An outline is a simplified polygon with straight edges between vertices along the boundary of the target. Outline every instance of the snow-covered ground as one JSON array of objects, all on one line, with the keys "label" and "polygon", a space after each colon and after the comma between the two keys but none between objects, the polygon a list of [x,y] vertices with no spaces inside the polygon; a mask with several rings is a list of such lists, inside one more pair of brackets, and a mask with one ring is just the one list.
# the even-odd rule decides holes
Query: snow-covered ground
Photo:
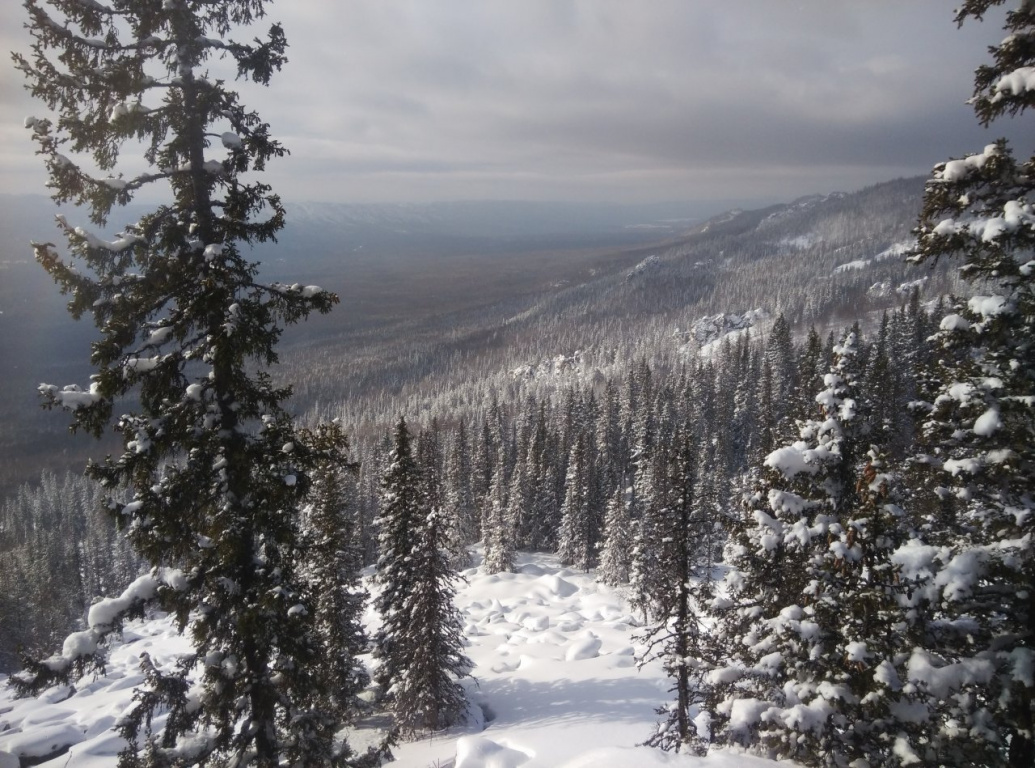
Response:
[{"label": "snow-covered ground", "polygon": [[[678,756],[636,745],[651,735],[656,719],[655,708],[670,701],[669,684],[657,661],[636,669],[638,621],[619,592],[597,583],[593,575],[562,569],[551,555],[521,555],[514,572],[487,576],[478,567],[467,570],[457,595],[476,679],[469,687],[475,713],[469,725],[395,747],[397,768],[648,768],[661,765],[676,768],[770,768],[778,763],[730,753],[714,753],[706,758]],[[133,688],[142,679],[137,667],[145,650],[159,664],[188,649],[168,618],[129,624],[121,645],[113,651],[106,677],[85,680],[73,691],[53,688],[38,699],[14,700],[6,686],[0,692],[0,768],[7,768],[14,755],[42,757],[72,743],[71,750],[42,765],[64,768],[111,768],[122,743],[111,726],[130,704]],[[361,731],[349,739],[358,746],[364,739]]]}]

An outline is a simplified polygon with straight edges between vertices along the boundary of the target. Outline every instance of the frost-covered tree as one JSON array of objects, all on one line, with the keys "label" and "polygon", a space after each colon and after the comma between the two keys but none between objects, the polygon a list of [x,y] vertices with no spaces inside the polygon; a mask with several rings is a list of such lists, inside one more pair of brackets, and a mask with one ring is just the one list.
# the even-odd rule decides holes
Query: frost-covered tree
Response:
[{"label": "frost-covered tree", "polygon": [[712,594],[711,563],[707,561],[707,547],[702,547],[710,523],[695,495],[697,472],[695,464],[697,456],[690,425],[686,424],[677,433],[666,463],[665,494],[659,505],[655,526],[658,536],[652,543],[658,550],[656,556],[658,567],[667,577],[667,586],[652,597],[653,623],[640,638],[646,646],[640,661],[661,658],[676,700],[657,711],[664,717],[657,730],[645,743],[668,750],[701,754],[705,751],[709,734],[705,722],[694,718],[707,690],[706,676],[713,664],[706,660],[709,654],[704,621]]},{"label": "frost-covered tree", "polygon": [[822,375],[826,372],[822,340],[813,325],[809,331],[797,357],[795,378],[796,386],[792,399],[791,419],[802,421],[815,417],[816,412],[815,396],[822,388]]},{"label": "frost-covered tree", "polygon": [[587,571],[595,565],[597,548],[600,535],[599,511],[594,504],[593,484],[595,480],[594,463],[589,443],[590,437],[586,432],[580,432],[573,441],[569,458],[565,497],[561,510],[561,521],[558,537],[558,554],[563,564]]},{"label": "frost-covered tree", "polygon": [[[226,77],[266,84],[285,60],[286,40],[278,24],[249,44],[232,40],[233,31],[265,17],[263,0],[132,2],[128,1],[26,0],[32,54],[13,57],[30,90],[54,115],[26,120],[49,173],[53,199],[85,206],[98,229],[145,188],[166,189],[165,202],[109,239],[86,224],[57,218],[68,247],[35,243],[36,258],[69,297],[72,315],[92,314],[100,333],[91,355],[95,371],[88,386],[41,386],[46,403],[72,412],[74,427],[98,435],[113,421],[125,450],[88,470],[112,494],[108,509],[152,570],[117,599],[91,607],[88,630],[66,641],[62,655],[29,666],[15,682],[25,692],[102,662],[103,639],[151,599],[176,615],[194,649],[170,670],[144,661],[145,682],[118,727],[128,741],[120,765],[162,765],[186,759],[207,764],[327,765],[346,759],[333,743],[338,724],[329,701],[323,641],[315,631],[316,615],[297,570],[298,522],[316,460],[298,440],[284,404],[290,390],[274,386],[266,369],[277,361],[276,345],[283,326],[331,308],[337,297],[314,286],[263,284],[246,250],[253,243],[272,240],[285,221],[280,200],[254,174],[285,152],[256,113],[247,110]],[[125,162],[124,154],[139,147],[144,156]]]},{"label": "frost-covered tree", "polygon": [[465,421],[461,419],[452,440],[445,469],[446,484],[443,514],[451,531],[448,537],[447,546],[451,553],[451,561],[455,569],[467,568],[472,563],[468,545],[478,540],[478,517],[471,482],[471,463]]},{"label": "frost-covered tree", "polygon": [[383,621],[374,638],[374,655],[378,662],[375,679],[384,692],[390,696],[392,688],[402,679],[409,651],[403,643],[410,617],[408,607],[418,576],[413,554],[425,509],[420,493],[421,483],[409,429],[404,418],[400,418],[394,430],[394,444],[389,457],[389,465],[382,482],[382,504],[379,520],[379,553],[376,578],[382,589],[375,598],[375,606]]},{"label": "frost-covered tree", "polygon": [[834,363],[816,400],[823,415],[802,425],[801,439],[772,452],[765,460],[766,476],[748,500],[746,517],[734,529],[727,550],[726,596],[717,603],[719,618],[716,635],[729,651],[729,661],[710,672],[713,739],[719,743],[737,743],[779,757],[816,765],[888,764],[893,755],[910,753],[907,722],[915,714],[903,694],[903,660],[908,655],[910,630],[905,604],[909,592],[892,561],[894,548],[904,540],[903,513],[888,499],[890,478],[874,469],[875,458],[867,455],[869,433],[855,334],[849,331],[834,349]]},{"label": "frost-covered tree", "polygon": [[412,450],[411,437],[405,419],[400,419],[395,430],[394,444],[384,481],[377,579],[382,588],[375,602],[383,622],[375,637],[375,657],[379,663],[375,676],[385,693],[399,731],[408,734],[440,729],[460,720],[466,709],[465,694],[457,679],[468,674],[472,665],[462,652],[462,625],[453,601],[453,571],[446,545],[450,530],[438,505],[442,496],[437,473],[438,431],[430,429],[422,433],[417,451]]},{"label": "frost-covered tree", "polygon": [[484,504],[482,529],[484,550],[483,566],[488,573],[498,573],[513,570],[515,551],[513,530],[507,515],[506,480],[504,473],[502,450],[500,448],[496,474],[493,478]]},{"label": "frost-covered tree", "polygon": [[601,504],[605,504],[620,486],[624,489],[623,478],[627,456],[627,450],[623,443],[620,394],[617,384],[614,379],[608,379],[601,401],[600,416],[597,422],[596,436],[598,485]]},{"label": "frost-covered tree", "polygon": [[611,586],[617,586],[629,583],[632,572],[632,553],[635,540],[633,526],[629,511],[629,502],[627,490],[619,487],[615,489],[606,507],[598,577],[600,581]]},{"label": "frost-covered tree", "polygon": [[467,711],[466,693],[459,680],[470,675],[473,665],[463,651],[464,642],[462,618],[454,603],[454,571],[450,563],[445,541],[448,531],[440,511],[431,509],[421,516],[412,551],[413,565],[417,576],[411,592],[406,596],[403,611],[407,620],[402,633],[397,639],[396,648],[405,653],[405,664],[392,695],[392,708],[396,725],[403,734],[410,734],[440,730],[462,721]]},{"label": "frost-covered tree", "polygon": [[[949,764],[1028,765],[1035,763],[1035,546],[1035,196],[1035,157],[1020,159],[1002,139],[969,156],[939,164],[927,184],[917,234],[916,262],[930,263],[942,258],[959,258],[962,275],[972,283],[975,296],[956,302],[941,322],[935,341],[938,361],[923,398],[927,404],[920,428],[922,452],[915,460],[930,470],[918,487],[918,500],[930,526],[931,543],[950,548],[933,583],[937,589],[936,644],[910,659],[910,680],[937,701],[932,732],[932,759]],[[973,104],[980,122],[987,126],[1003,115],[1021,115],[1035,104],[1035,46],[1035,6],[1029,1],[1006,14],[1007,37],[992,50],[992,62],[977,68]],[[957,13],[957,22],[981,18],[1002,0],[966,0]]]},{"label": "frost-covered tree", "polygon": [[369,682],[369,676],[358,656],[366,652],[367,638],[361,622],[368,594],[359,580],[363,564],[362,540],[355,508],[354,477],[358,465],[350,459],[348,441],[340,425],[332,422],[302,433],[301,438],[322,460],[313,477],[304,522],[302,544],[305,567],[304,573],[313,594],[318,629],[327,646],[327,669],[332,681],[331,693],[345,720],[356,713],[359,695]]}]

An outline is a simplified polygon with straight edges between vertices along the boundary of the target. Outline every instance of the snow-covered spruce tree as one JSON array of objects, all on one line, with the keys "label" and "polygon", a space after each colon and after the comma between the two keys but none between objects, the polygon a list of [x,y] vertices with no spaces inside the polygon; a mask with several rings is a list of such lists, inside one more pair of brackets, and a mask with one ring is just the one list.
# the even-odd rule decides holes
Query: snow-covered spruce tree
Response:
[{"label": "snow-covered spruce tree", "polygon": [[[962,260],[961,275],[973,282],[975,295],[967,301],[957,301],[937,332],[937,384],[925,393],[929,410],[919,426],[923,453],[916,459],[931,470],[917,492],[939,511],[931,542],[950,547],[951,559],[932,582],[940,589],[939,644],[929,653],[917,653],[909,660],[910,680],[938,701],[934,759],[948,764],[1025,765],[1035,764],[1035,524],[1035,210],[1035,158],[1017,159],[1004,139],[976,154],[937,165],[926,188],[914,259],[924,264],[948,256]],[[1007,38],[992,50],[993,62],[977,68],[973,104],[980,123],[987,126],[1003,115],[1021,115],[1035,105],[1035,7],[1029,1],[1006,15]],[[955,20],[980,19],[1002,0],[966,0]]]},{"label": "snow-covered spruce tree", "polygon": [[609,377],[601,401],[601,410],[596,429],[597,463],[598,484],[601,504],[605,504],[620,486],[624,490],[623,475],[627,458],[623,442],[620,395],[616,380]]},{"label": "snow-covered spruce tree", "polygon": [[522,424],[519,436],[517,457],[507,493],[507,508],[504,515],[511,522],[516,548],[531,549],[532,533],[534,529],[534,521],[529,517],[534,505],[535,479],[533,474],[534,468],[528,460],[531,441],[521,439],[528,430],[526,424]]},{"label": "snow-covered spruce tree", "polygon": [[443,536],[443,542],[449,551],[449,559],[455,570],[468,564],[469,554],[460,535],[458,518],[450,513],[445,480],[445,464],[442,440],[442,432],[437,419],[433,417],[430,424],[418,436],[415,454],[418,469],[419,483],[418,492],[422,509],[436,511],[440,516],[442,525],[446,527],[446,532]]},{"label": "snow-covered spruce tree", "polygon": [[898,412],[894,414],[895,426],[891,436],[890,455],[893,461],[899,461],[912,450],[917,432],[917,413],[910,404],[916,401],[920,385],[920,375],[922,371],[933,372],[930,358],[933,348],[930,338],[936,328],[931,326],[931,319],[920,301],[919,289],[913,288],[906,304],[892,316],[889,331],[889,355],[894,364],[896,407]]},{"label": "snow-covered spruce tree", "polygon": [[452,440],[445,468],[446,484],[444,513],[450,529],[447,544],[451,554],[451,563],[457,571],[471,566],[471,556],[467,546],[477,540],[478,518],[471,485],[471,464],[465,422],[461,419]]},{"label": "snow-covered spruce tree", "polygon": [[439,730],[463,721],[467,711],[466,693],[458,680],[469,675],[473,665],[463,651],[462,618],[454,603],[455,590],[452,584],[456,574],[450,563],[445,540],[448,531],[439,509],[428,509],[422,516],[412,552],[413,564],[417,577],[403,607],[407,620],[405,631],[395,646],[406,651],[404,670],[393,691],[392,708],[396,726],[405,736]]},{"label": "snow-covered spruce tree", "polygon": [[822,376],[825,372],[823,349],[823,342],[813,325],[809,331],[797,355],[795,376],[797,385],[794,391],[789,415],[793,420],[804,421],[815,417],[816,411],[815,395],[822,389]]},{"label": "snow-covered spruce tree", "polygon": [[512,528],[507,517],[506,492],[507,483],[503,463],[503,450],[501,447],[496,472],[492,480],[488,494],[484,501],[482,532],[483,537],[484,555],[483,568],[490,574],[512,571],[514,566],[515,549]]},{"label": "snow-covered spruce tree", "polygon": [[909,651],[909,625],[903,604],[908,591],[891,562],[893,549],[903,539],[902,514],[888,499],[890,479],[876,471],[877,458],[866,454],[869,433],[859,381],[860,365],[855,335],[850,331],[834,349],[835,362],[817,399],[823,418],[803,423],[800,440],[777,449],[765,459],[766,477],[747,503],[747,516],[732,534],[727,550],[727,596],[715,604],[719,620],[716,633],[727,645],[730,661],[707,676],[714,689],[709,698],[713,740],[721,744],[741,744],[775,757],[794,759],[809,765],[894,764],[892,755],[910,755],[909,723],[898,723],[894,713],[913,718],[903,691],[901,663]]},{"label": "snow-covered spruce tree", "polygon": [[533,486],[533,495],[527,516],[533,524],[531,539],[535,550],[555,550],[559,525],[561,499],[557,494],[560,458],[557,454],[559,443],[558,435],[550,429],[549,414],[544,401],[540,403],[540,409],[535,432],[530,443],[529,460],[532,467],[530,475],[537,479]]},{"label": "snow-covered spruce tree", "polygon": [[366,651],[367,639],[362,623],[362,616],[368,595],[359,581],[363,563],[362,541],[355,511],[354,476],[358,465],[350,460],[348,440],[339,423],[331,423],[303,431],[299,436],[322,461],[313,475],[305,517],[302,544],[305,575],[313,595],[318,630],[327,647],[327,672],[331,677],[331,695],[339,707],[342,719],[347,719],[357,712],[357,697],[369,682],[369,676],[358,656]]},{"label": "snow-covered spruce tree", "polygon": [[375,680],[390,700],[392,687],[401,680],[409,650],[402,645],[409,619],[407,605],[417,579],[413,551],[423,512],[420,492],[419,471],[412,448],[412,439],[404,418],[400,418],[394,433],[394,445],[389,456],[389,465],[382,482],[381,514],[377,522],[379,529],[379,551],[376,578],[382,589],[375,599],[375,606],[382,619],[382,625],[374,637],[374,655],[378,663]]},{"label": "snow-covered spruce tree", "polygon": [[[13,57],[32,91],[57,117],[26,119],[48,169],[55,202],[85,205],[98,228],[142,188],[167,186],[168,200],[111,240],[59,218],[69,251],[49,243],[35,244],[36,257],[70,298],[69,309],[75,317],[91,312],[101,333],[91,352],[95,371],[88,388],[41,386],[46,403],[73,412],[73,428],[100,434],[113,419],[126,447],[122,455],[90,466],[88,473],[112,492],[111,513],[153,569],[120,597],[92,607],[88,630],[68,639],[60,656],[28,666],[15,683],[24,693],[104,662],[99,648],[124,617],[152,598],[177,616],[195,646],[173,669],[158,669],[145,660],[145,681],[118,728],[128,743],[119,765],[211,764],[325,765],[343,761],[332,740],[337,728],[321,663],[326,656],[296,568],[299,512],[315,461],[297,440],[292,420],[282,405],[290,391],[274,387],[264,367],[274,364],[281,328],[315,311],[329,311],[337,297],[314,287],[261,284],[245,250],[251,243],[271,240],[285,221],[279,198],[252,175],[285,151],[225,82],[220,72],[265,85],[284,61],[285,37],[275,24],[264,39],[244,44],[231,40],[232,31],[264,17],[263,0],[226,0],[222,2],[25,0],[33,54]],[[125,147],[143,145],[143,160],[120,166]],[[126,504],[117,500],[123,486],[133,494]],[[119,167],[147,168],[120,175]]]},{"label": "snow-covered spruce tree", "polygon": [[656,565],[657,550],[650,544],[654,537],[654,525],[663,474],[659,469],[662,463],[656,449],[657,429],[654,413],[652,373],[644,361],[631,377],[628,394],[631,453],[630,457],[631,473],[629,513],[634,525],[630,578],[633,601],[647,620],[649,612],[649,595],[653,592],[660,572]]},{"label": "snow-covered spruce tree", "polygon": [[[470,673],[471,664],[462,651],[462,628],[459,614],[453,604],[453,572],[445,546],[448,533],[441,511],[431,504],[442,490],[428,487],[434,480],[424,474],[411,447],[411,438],[405,419],[400,419],[395,431],[395,441],[384,482],[381,520],[381,550],[376,577],[383,587],[375,602],[383,622],[375,638],[375,658],[380,662],[374,677],[383,688],[397,728],[407,735],[443,728],[460,720],[466,710],[466,699],[457,679]],[[419,451],[425,467],[430,469],[437,450],[437,433],[425,431]]]},{"label": "snow-covered spruce tree", "polygon": [[629,495],[625,489],[617,487],[606,505],[603,537],[598,572],[598,577],[601,582],[613,586],[617,586],[630,583],[632,568],[632,551],[635,542],[633,524],[629,512]]},{"label": "snow-covered spruce tree", "polygon": [[668,588],[668,576],[659,565],[657,548],[653,545],[659,537],[658,518],[665,479],[658,470],[662,458],[654,453],[647,455],[640,453],[636,458],[637,463],[630,501],[630,514],[633,526],[633,542],[629,580],[635,606],[642,611],[645,621],[650,617],[652,596]]},{"label": "snow-covered spruce tree", "polygon": [[569,459],[565,496],[561,511],[561,523],[558,536],[558,554],[563,564],[588,572],[595,564],[600,530],[599,511],[594,508],[593,485],[595,478],[593,456],[590,447],[590,436],[583,430],[573,440]]},{"label": "snow-covered spruce tree", "polygon": [[657,561],[659,569],[668,575],[668,588],[655,595],[652,601],[653,623],[640,638],[646,647],[639,662],[660,658],[671,681],[676,700],[657,712],[665,717],[646,744],[664,749],[702,755],[706,749],[708,733],[700,730],[695,711],[703,701],[707,689],[705,677],[713,664],[704,660],[709,652],[703,620],[712,597],[711,564],[705,560],[708,548],[699,546],[706,541],[711,522],[704,516],[695,494],[697,451],[693,442],[692,427],[688,422],[677,433],[666,463],[665,495],[658,509],[656,526],[659,538],[651,543],[658,548]]}]

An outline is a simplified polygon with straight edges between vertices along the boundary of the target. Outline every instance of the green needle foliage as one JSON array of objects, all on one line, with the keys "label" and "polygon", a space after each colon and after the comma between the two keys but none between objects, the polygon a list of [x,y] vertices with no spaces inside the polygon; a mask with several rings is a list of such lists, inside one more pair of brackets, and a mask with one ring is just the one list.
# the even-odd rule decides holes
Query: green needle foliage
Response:
[{"label": "green needle foliage", "polygon": [[338,297],[317,287],[261,283],[246,246],[273,239],[285,220],[280,199],[256,177],[270,159],[286,154],[257,114],[244,107],[222,76],[265,85],[285,61],[286,39],[278,24],[247,45],[230,39],[233,31],[263,19],[267,4],[261,0],[25,0],[33,54],[13,58],[32,92],[53,115],[26,120],[48,169],[53,199],[85,207],[98,228],[142,189],[167,200],[110,240],[58,217],[69,247],[35,243],[36,257],[67,295],[72,315],[92,314],[100,333],[91,353],[95,372],[88,387],[41,386],[46,405],[71,411],[73,428],[99,434],[113,424],[123,438],[123,453],[90,466],[87,473],[110,491],[109,512],[152,569],[118,598],[94,605],[87,630],[71,637],[60,654],[42,661],[29,660],[12,683],[27,694],[104,664],[104,641],[127,617],[154,603],[175,616],[195,647],[171,669],[144,658],[145,681],[118,727],[128,741],[118,765],[349,765],[349,749],[334,738],[342,717],[322,666],[328,657],[312,593],[299,569],[300,512],[325,453],[298,434],[283,404],[291,391],[274,386],[268,373],[283,327],[335,305]]}]

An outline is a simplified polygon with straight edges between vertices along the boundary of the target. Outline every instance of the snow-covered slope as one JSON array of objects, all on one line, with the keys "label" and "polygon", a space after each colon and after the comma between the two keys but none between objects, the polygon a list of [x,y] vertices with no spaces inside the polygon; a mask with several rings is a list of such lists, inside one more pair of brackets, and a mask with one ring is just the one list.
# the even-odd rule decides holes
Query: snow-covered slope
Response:
[{"label": "snow-covered slope", "polygon": [[[594,576],[562,569],[552,555],[521,555],[514,573],[487,575],[479,567],[466,570],[458,595],[476,679],[469,686],[474,713],[470,725],[397,746],[394,751],[398,768],[646,768],[663,765],[678,768],[769,768],[777,763],[731,753],[715,753],[706,758],[672,755],[636,745],[652,733],[656,708],[669,700],[668,683],[657,662],[637,668],[637,620],[620,592],[596,583]],[[145,651],[157,664],[168,664],[188,648],[168,617],[130,624],[119,647],[114,650],[106,677],[85,680],[75,689],[52,689],[38,699],[14,700],[7,688],[0,690],[0,768],[18,765],[16,756],[42,758],[55,755],[41,765],[57,768],[111,768],[122,743],[111,727],[130,704],[134,686],[142,680],[137,667]],[[349,739],[356,746],[366,734],[361,729]]]}]

